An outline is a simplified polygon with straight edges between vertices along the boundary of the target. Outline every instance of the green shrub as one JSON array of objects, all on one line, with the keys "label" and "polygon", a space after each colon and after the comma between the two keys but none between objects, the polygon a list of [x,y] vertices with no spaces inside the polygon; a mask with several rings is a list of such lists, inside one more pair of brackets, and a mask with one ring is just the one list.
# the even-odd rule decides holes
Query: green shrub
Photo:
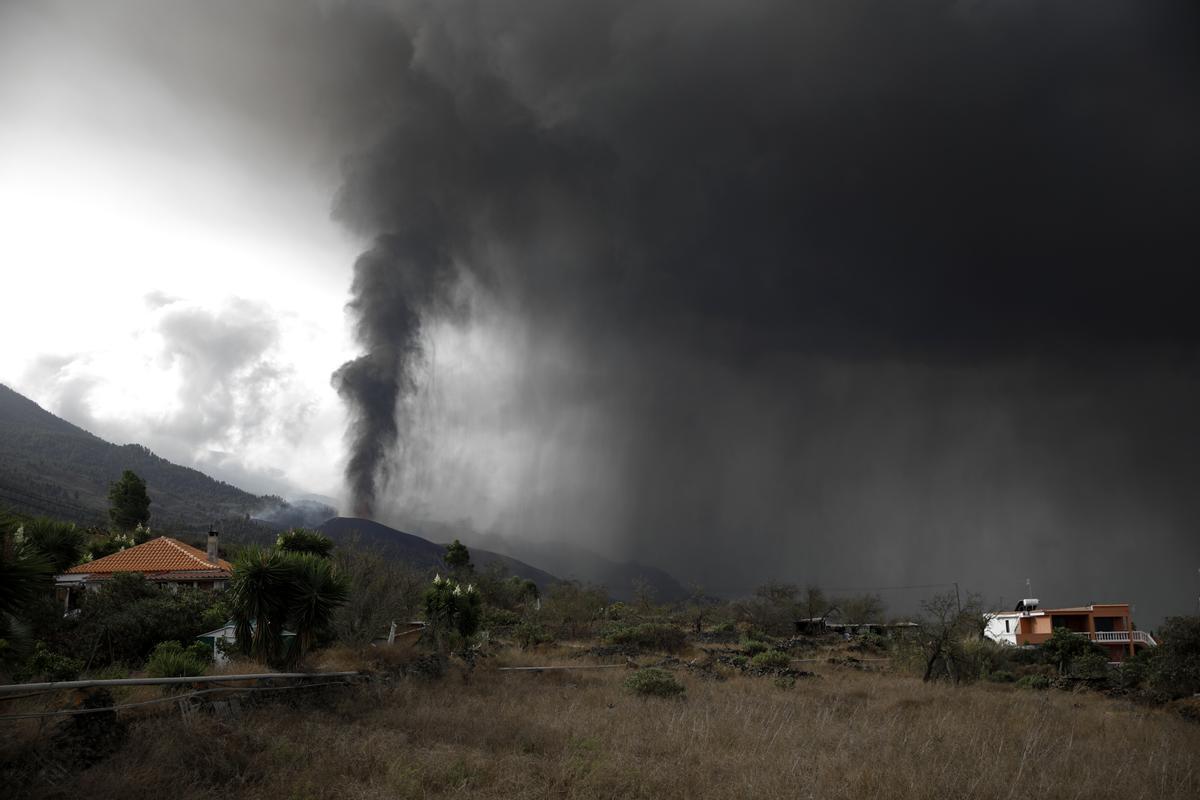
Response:
[{"label": "green shrub", "polygon": [[745,669],[749,664],[750,659],[747,656],[738,654],[731,657],[730,662],[732,665],[740,669]]},{"label": "green shrub", "polygon": [[755,656],[764,652],[770,649],[770,645],[764,641],[746,638],[740,644],[742,650],[748,656]]},{"label": "green shrub", "polygon": [[736,632],[736,625],[731,621],[725,621],[715,626],[712,632],[716,634],[727,635]]},{"label": "green shrub", "polygon": [[786,653],[776,650],[768,650],[759,653],[750,659],[750,665],[753,669],[762,670],[783,670],[789,667],[791,662],[789,657]]},{"label": "green shrub", "polygon": [[987,681],[999,683],[1013,683],[1016,679],[1012,672],[1004,670],[992,672],[987,675]]},{"label": "green shrub", "polygon": [[537,645],[554,641],[552,633],[539,623],[525,622],[516,627],[514,635],[518,644],[521,648],[526,649]]},{"label": "green shrub", "polygon": [[625,688],[640,696],[646,697],[651,696],[669,698],[683,695],[687,689],[669,673],[663,669],[651,667],[637,670],[624,681]]},{"label": "green shrub", "polygon": [[796,676],[793,674],[780,674],[775,677],[774,684],[779,688],[786,690],[794,688],[796,681]]},{"label": "green shrub", "polygon": [[1109,676],[1109,669],[1106,656],[1098,652],[1089,652],[1075,658],[1071,663],[1070,674],[1074,677],[1093,680],[1106,680]]},{"label": "green shrub", "polygon": [[1115,672],[1112,679],[1115,685],[1124,689],[1136,689],[1142,687],[1146,682],[1150,674],[1151,658],[1150,651],[1144,650],[1138,652],[1135,656],[1122,662],[1120,666]]},{"label": "green shrub", "polygon": [[92,669],[114,663],[139,665],[145,662],[160,641],[189,641],[217,625],[208,626],[205,613],[219,601],[220,595],[193,589],[170,590],[151,583],[138,574],[120,573],[107,580],[98,591],[84,593],[81,599],[81,613],[77,618],[62,620],[61,647],[76,657],[92,658]]},{"label": "green shrub", "polygon": [[1050,688],[1051,684],[1051,679],[1044,675],[1037,674],[1033,675],[1026,675],[1015,682],[1017,687],[1029,689],[1042,690]]},{"label": "green shrub", "polygon": [[609,619],[615,621],[620,621],[632,618],[636,615],[633,610],[626,604],[620,601],[615,601],[606,608],[605,616]]},{"label": "green shrub", "polygon": [[1154,689],[1174,697],[1186,697],[1200,692],[1200,615],[1169,617],[1155,636],[1159,645],[1148,658],[1150,682]]},{"label": "green shrub", "polygon": [[861,651],[879,652],[888,649],[889,642],[887,638],[872,631],[870,631],[857,637],[854,643],[854,649]]},{"label": "green shrub", "polygon": [[50,651],[43,642],[37,642],[34,651],[22,672],[22,677],[31,679],[42,678],[48,682],[69,681],[77,679],[84,666],[82,661]]},{"label": "green shrub", "polygon": [[483,611],[481,627],[485,629],[491,629],[515,626],[521,623],[521,615],[515,611],[503,608],[491,606],[485,606]]},{"label": "green shrub", "polygon": [[121,665],[114,664],[95,670],[88,671],[88,679],[101,680],[125,679],[130,677],[130,670]]},{"label": "green shrub", "polygon": [[621,645],[633,645],[640,648],[667,651],[676,651],[683,648],[686,642],[685,632],[673,625],[662,623],[644,623],[630,627],[620,627],[610,632],[606,638],[610,644]]},{"label": "green shrub", "polygon": [[201,642],[196,642],[186,648],[177,641],[167,641],[157,644],[146,666],[147,674],[151,677],[190,677],[204,675],[209,665],[209,647]]},{"label": "green shrub", "polygon": [[1073,662],[1091,654],[1104,655],[1104,650],[1086,637],[1062,627],[1054,628],[1050,638],[1041,645],[1040,650],[1045,663],[1057,666],[1060,674],[1064,675],[1070,673]]}]

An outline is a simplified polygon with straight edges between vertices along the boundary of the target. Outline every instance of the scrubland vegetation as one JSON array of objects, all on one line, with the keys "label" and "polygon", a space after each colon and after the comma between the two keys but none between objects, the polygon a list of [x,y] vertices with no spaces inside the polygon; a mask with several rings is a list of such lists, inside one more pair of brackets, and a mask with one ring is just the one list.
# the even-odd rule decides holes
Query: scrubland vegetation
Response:
[{"label": "scrubland vegetation", "polygon": [[[132,723],[117,753],[53,783],[9,774],[30,797],[202,798],[215,796],[256,798],[583,797],[1066,798],[1194,798],[1200,791],[1200,726],[1168,711],[1089,692],[1033,692],[985,681],[969,686],[923,681],[901,671],[869,671],[824,660],[788,689],[767,677],[723,665],[699,648],[685,652],[689,660],[659,668],[651,683],[670,682],[685,690],[638,692],[634,669],[531,673],[496,671],[507,664],[591,664],[603,659],[579,656],[578,646],[556,645],[533,652],[503,647],[469,673],[455,660],[441,678],[405,671],[418,654],[328,650],[314,666],[373,669],[377,679],[361,686],[262,703],[233,718],[200,715],[185,723],[177,713],[161,712]],[[662,663],[662,655],[646,653],[638,662]],[[21,750],[26,764],[43,763]],[[26,747],[40,746],[29,730]]]},{"label": "scrubland vegetation", "polygon": [[[317,672],[352,670],[363,675],[358,683],[241,697],[233,706],[199,701],[186,716],[170,704],[129,706],[165,696],[159,687],[124,687],[78,696],[62,692],[0,701],[6,738],[0,748],[0,780],[12,796],[336,798],[476,796],[483,797],[768,797],[1195,798],[1200,791],[1200,622],[1196,617],[1173,618],[1156,634],[1162,645],[1115,669],[1089,641],[1062,630],[1038,650],[1006,647],[983,639],[977,598],[929,597],[916,625],[845,637],[820,631],[811,620],[839,607],[876,622],[888,618],[879,597],[828,598],[818,589],[771,583],[738,602],[716,601],[697,588],[685,602],[663,606],[644,590],[630,603],[611,603],[603,588],[564,582],[547,587],[472,566],[466,547],[449,546],[444,569],[431,576],[302,530],[280,536],[273,547],[236,551],[234,581],[224,594],[164,590],[135,575],[120,576],[86,597],[81,613],[65,618],[37,592],[21,594],[5,583],[5,625],[0,660],[10,679],[256,673],[283,666]],[[11,576],[72,557],[64,539],[42,532],[10,548],[1,567]],[[193,637],[232,618],[241,628],[232,662],[218,668]],[[392,619],[425,619],[421,638],[380,644]],[[78,704],[107,709],[115,703],[126,709],[61,718],[11,719]],[[573,667],[569,670],[505,671],[508,666]],[[284,646],[283,629],[299,634]],[[249,619],[267,621],[246,632]]]}]

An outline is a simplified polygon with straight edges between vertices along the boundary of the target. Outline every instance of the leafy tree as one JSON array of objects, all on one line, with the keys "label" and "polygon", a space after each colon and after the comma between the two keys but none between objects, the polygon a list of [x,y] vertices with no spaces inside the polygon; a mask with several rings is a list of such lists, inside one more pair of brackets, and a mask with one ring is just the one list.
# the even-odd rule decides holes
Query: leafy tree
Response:
[{"label": "leafy tree", "polygon": [[120,662],[132,666],[140,665],[161,641],[189,642],[208,629],[206,614],[218,598],[212,593],[190,588],[171,589],[156,584],[135,573],[117,573],[96,591],[83,592],[79,617],[63,620],[60,609],[56,609],[60,624],[58,628],[39,631],[39,637],[54,640],[55,648],[82,660],[91,668]]},{"label": "leafy tree", "polygon": [[689,595],[683,605],[682,612],[688,623],[696,634],[702,633],[704,624],[718,608],[718,602],[706,594],[704,588],[698,584],[690,584],[689,589]]},{"label": "leafy tree", "polygon": [[547,623],[555,627],[560,636],[577,637],[588,631],[592,624],[603,616],[608,605],[608,592],[602,587],[584,585],[574,581],[555,583],[548,589],[546,601],[543,605],[542,615]]},{"label": "leafy tree", "polygon": [[71,523],[58,521],[41,515],[26,523],[20,529],[24,543],[41,553],[51,565],[56,573],[60,573],[79,562],[83,558],[88,541],[88,536],[85,530]]},{"label": "leafy tree", "polygon": [[92,560],[98,559],[136,545],[138,542],[133,534],[118,532],[100,536],[92,536],[87,548],[86,556]]},{"label": "leafy tree", "polygon": [[131,470],[125,470],[121,478],[110,486],[109,495],[110,507],[109,514],[111,522],[117,530],[129,531],[139,527],[148,525],[150,518],[149,508],[151,501],[148,495],[145,481]]},{"label": "leafy tree", "polygon": [[446,552],[443,559],[446,564],[454,573],[467,572],[472,570],[469,551],[457,538],[451,544],[447,545]]},{"label": "leafy tree", "polygon": [[1168,617],[1156,636],[1159,646],[1151,652],[1149,669],[1152,686],[1175,696],[1185,696],[1200,693],[1200,615]]},{"label": "leafy tree", "polygon": [[334,547],[334,542],[329,538],[317,532],[299,528],[295,528],[279,535],[276,540],[276,547],[281,551],[296,553],[308,553],[323,558],[330,558]]},{"label": "leafy tree", "polygon": [[1063,627],[1054,629],[1050,638],[1041,645],[1041,652],[1044,660],[1056,666],[1061,674],[1066,674],[1071,668],[1073,662],[1089,654],[1104,654],[1102,648],[1092,642],[1088,638]]},{"label": "leafy tree", "polygon": [[823,616],[833,607],[821,588],[814,586],[808,586],[804,591],[801,601],[801,605],[807,618],[812,619]]},{"label": "leafy tree", "polygon": [[652,615],[655,611],[655,600],[657,591],[653,584],[643,576],[636,576],[632,581],[633,602],[639,614],[644,617]]},{"label": "leafy tree", "polygon": [[801,609],[799,588],[793,584],[771,581],[755,589],[753,597],[738,603],[738,616],[753,627],[778,635],[787,635],[796,629],[796,620],[803,615]]},{"label": "leafy tree", "polygon": [[844,598],[838,601],[838,607],[841,611],[845,621],[849,623],[859,623],[882,622],[885,614],[885,607],[881,598],[877,595],[867,593]]},{"label": "leafy tree", "polygon": [[540,590],[536,583],[530,579],[523,579],[517,576],[510,576],[510,583],[513,587],[515,596],[519,602],[524,603],[538,600],[540,597]]}]

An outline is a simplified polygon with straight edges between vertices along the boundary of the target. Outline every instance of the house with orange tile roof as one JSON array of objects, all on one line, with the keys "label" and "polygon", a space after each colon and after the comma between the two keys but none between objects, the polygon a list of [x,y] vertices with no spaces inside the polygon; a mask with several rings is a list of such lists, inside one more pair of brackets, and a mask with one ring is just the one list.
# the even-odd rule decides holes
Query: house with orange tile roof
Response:
[{"label": "house with orange tile roof", "polygon": [[1036,598],[1019,601],[1014,611],[989,613],[986,617],[985,636],[995,641],[1020,646],[1036,646],[1048,641],[1056,628],[1065,628],[1098,644],[1106,651],[1110,662],[1119,663],[1132,656],[1140,649],[1157,646],[1156,640],[1147,632],[1137,630],[1132,618],[1130,604],[1096,603],[1085,606],[1041,609]]},{"label": "house with orange tile roof", "polygon": [[209,531],[206,552],[167,536],[162,536],[98,559],[71,567],[56,578],[57,597],[68,611],[72,606],[72,596],[79,591],[96,588],[117,573],[140,573],[150,581],[175,588],[190,587],[209,591],[223,589],[232,576],[232,564],[219,557],[217,531]]}]

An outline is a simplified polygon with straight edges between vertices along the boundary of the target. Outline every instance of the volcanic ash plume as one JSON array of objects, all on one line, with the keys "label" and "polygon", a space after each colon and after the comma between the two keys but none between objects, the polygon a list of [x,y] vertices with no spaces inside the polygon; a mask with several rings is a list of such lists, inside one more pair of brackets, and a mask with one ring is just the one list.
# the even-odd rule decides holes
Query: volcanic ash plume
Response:
[{"label": "volcanic ash plume", "polygon": [[421,353],[421,309],[430,304],[447,281],[448,263],[435,246],[410,237],[388,235],[379,237],[372,248],[357,259],[350,306],[358,318],[356,337],[368,352],[338,368],[333,377],[334,386],[351,409],[351,456],[346,468],[354,516],[372,517],[378,491],[388,483],[392,458],[404,423],[402,403],[415,387],[414,371]]}]

